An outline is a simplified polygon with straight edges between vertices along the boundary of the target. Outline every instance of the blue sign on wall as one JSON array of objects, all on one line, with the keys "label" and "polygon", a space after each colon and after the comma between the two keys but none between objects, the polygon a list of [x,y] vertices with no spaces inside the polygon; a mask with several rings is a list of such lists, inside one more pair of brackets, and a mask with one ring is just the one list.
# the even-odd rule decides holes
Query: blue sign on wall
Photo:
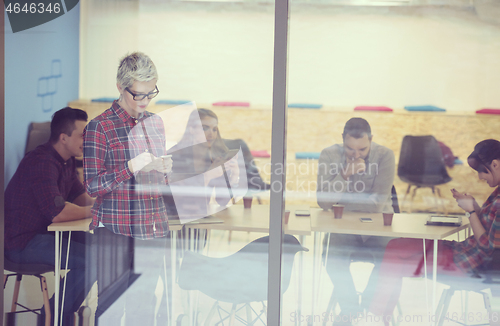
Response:
[{"label": "blue sign on wall", "polygon": [[52,60],[51,67],[51,74],[47,76],[43,76],[38,79],[37,92],[37,96],[42,98],[42,112],[49,112],[53,110],[53,97],[57,92],[57,83],[58,79],[62,77],[62,69],[61,60],[57,59]]}]

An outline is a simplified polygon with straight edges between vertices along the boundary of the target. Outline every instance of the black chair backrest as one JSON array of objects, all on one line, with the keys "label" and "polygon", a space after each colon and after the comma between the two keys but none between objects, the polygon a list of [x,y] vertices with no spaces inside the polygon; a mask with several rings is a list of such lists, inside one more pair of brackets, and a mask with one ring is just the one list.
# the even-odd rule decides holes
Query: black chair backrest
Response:
[{"label": "black chair backrest", "polygon": [[269,185],[264,182],[255,163],[254,158],[248,146],[243,139],[236,139],[232,140],[228,139],[223,139],[226,146],[230,149],[241,149],[243,157],[247,174],[248,189],[252,189],[265,190],[269,189]]},{"label": "black chair backrest", "polygon": [[42,122],[40,123],[32,122],[29,127],[27,141],[25,150],[25,154],[34,149],[38,146],[48,141],[50,137],[50,121],[46,122]]},{"label": "black chair backrest", "polygon": [[446,183],[451,180],[447,172],[441,150],[437,141],[434,137],[430,136],[404,136],[402,143],[400,157],[398,167],[398,175],[402,181],[421,186],[432,186]]}]

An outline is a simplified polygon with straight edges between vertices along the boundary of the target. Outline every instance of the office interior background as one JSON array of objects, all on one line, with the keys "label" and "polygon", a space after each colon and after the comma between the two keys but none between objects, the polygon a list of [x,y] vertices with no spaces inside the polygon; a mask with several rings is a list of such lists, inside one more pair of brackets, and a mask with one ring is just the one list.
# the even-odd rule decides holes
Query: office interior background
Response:
[{"label": "office interior background", "polygon": [[[341,140],[341,129],[350,116],[363,116],[371,123],[375,141],[394,149],[397,163],[402,134],[432,134],[446,143],[461,160],[465,161],[474,144],[485,138],[500,139],[500,121],[498,116],[477,116],[475,111],[482,108],[500,108],[500,4],[490,0],[395,0],[381,1],[359,0],[323,0],[291,1],[288,62],[288,103],[316,103],[324,105],[320,111],[289,109],[287,160],[292,163],[296,152],[318,151]],[[220,118],[220,130],[224,138],[243,138],[252,150],[271,150],[274,20],[274,3],[270,1],[235,1],[83,0],[74,8],[57,19],[26,31],[12,33],[6,16],[5,29],[5,187],[11,178],[24,154],[29,123],[50,120],[53,113],[73,101],[105,97],[118,97],[116,86],[116,71],[119,59],[128,53],[138,50],[148,54],[155,63],[159,74],[158,86],[160,93],[157,99],[193,100],[198,107],[213,108]],[[491,191],[466,165],[456,167],[455,187],[473,185],[478,201],[483,201]],[[296,189],[293,182],[287,200],[315,207],[314,186],[309,186],[304,190]],[[447,109],[442,113],[408,115],[403,108],[411,105],[433,105]],[[393,113],[354,113],[353,108],[360,105],[387,106],[394,109]],[[214,108],[211,103],[218,101],[239,101],[251,103],[249,108]],[[307,161],[308,172],[303,180],[315,180],[314,161]],[[5,293],[4,312],[10,309],[10,293],[8,287]],[[263,170],[267,160],[258,160],[264,178],[269,182],[270,176]],[[447,208],[459,211],[448,194]],[[427,203],[424,194],[421,210],[434,210]],[[406,189],[403,182],[396,186],[401,196]]]}]

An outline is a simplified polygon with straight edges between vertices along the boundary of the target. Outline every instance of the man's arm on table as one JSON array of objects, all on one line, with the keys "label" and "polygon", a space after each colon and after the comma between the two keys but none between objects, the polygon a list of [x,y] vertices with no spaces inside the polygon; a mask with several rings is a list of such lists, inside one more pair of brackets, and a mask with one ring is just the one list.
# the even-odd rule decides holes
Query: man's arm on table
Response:
[{"label": "man's arm on table", "polygon": [[[383,212],[384,207],[391,195],[392,186],[394,182],[395,168],[395,157],[393,151],[385,148],[385,152],[381,157],[381,158],[376,164],[376,173],[373,187],[368,193],[354,193],[353,204],[356,204],[356,210],[371,212]],[[375,167],[371,166],[366,169],[372,169]]]},{"label": "man's arm on table", "polygon": [[[387,148],[378,162],[371,162],[376,164],[376,173],[373,188],[368,192],[361,192],[345,193],[348,181],[341,176],[342,170],[340,152],[327,148],[321,153],[318,165],[317,194],[318,205],[324,209],[329,209],[334,204],[338,203],[351,206],[352,209],[369,212],[381,212],[385,205],[389,196],[391,196],[391,189],[393,184],[395,171],[395,160],[393,152]],[[368,169],[373,169],[373,165],[365,168]]]},{"label": "man's arm on table", "polygon": [[85,192],[76,198],[73,202],[75,204],[79,206],[91,206],[94,204],[95,200],[96,199],[91,197]]},{"label": "man's arm on table", "polygon": [[51,220],[55,223],[58,222],[64,222],[82,219],[86,218],[91,217],[91,211],[92,205],[88,206],[80,206],[70,202],[66,202],[64,207],[62,211]]},{"label": "man's arm on table", "polygon": [[71,202],[66,202],[64,207],[62,211],[52,219],[52,222],[63,222],[82,219],[89,217],[91,217],[91,209],[96,199],[91,197],[85,191],[82,184],[75,175],[72,190],[74,194],[82,193]]}]

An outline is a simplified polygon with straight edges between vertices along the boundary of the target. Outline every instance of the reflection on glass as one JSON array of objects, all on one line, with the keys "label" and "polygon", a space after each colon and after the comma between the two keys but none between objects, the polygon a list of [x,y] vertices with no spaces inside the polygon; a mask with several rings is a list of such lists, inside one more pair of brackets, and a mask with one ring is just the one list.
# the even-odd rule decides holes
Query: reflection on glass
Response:
[{"label": "reflection on glass", "polygon": [[[324,6],[296,5],[292,1],[290,21],[290,61],[289,98],[287,149],[287,207],[294,203],[305,205],[311,212],[311,235],[315,237],[313,255],[304,255],[304,264],[312,263],[311,282],[305,283],[304,293],[312,296],[313,305],[306,304],[299,313],[292,300],[285,298],[282,320],[305,324],[309,322],[345,325],[372,325],[394,323],[423,324],[436,322],[435,310],[439,300],[451,299],[448,314],[461,314],[460,306],[451,297],[452,290],[442,292],[443,288],[472,288],[473,281],[468,275],[455,279],[445,276],[471,270],[454,264],[462,258],[476,260],[474,253],[459,254],[455,246],[471,249],[467,244],[476,241],[459,226],[426,226],[426,221],[431,215],[460,216],[466,221],[464,210],[458,206],[450,187],[477,199],[478,203],[486,202],[491,192],[485,184],[478,182],[466,159],[478,141],[489,138],[499,139],[496,117],[483,115],[491,105],[486,103],[499,100],[485,80],[500,81],[490,73],[499,69],[498,61],[492,59],[500,54],[498,20],[490,14],[499,7],[487,2],[449,1],[442,7],[435,1],[370,1],[324,1]],[[484,307],[482,295],[467,294],[478,299],[469,302],[468,308],[478,312],[473,321],[482,322],[492,317]],[[409,154],[403,143],[405,137],[435,139],[432,145],[415,144],[416,154]],[[355,120],[366,122],[367,128],[354,135],[344,130]],[[435,242],[428,239],[439,239],[436,264],[433,252]],[[432,265],[438,265],[437,282],[433,282]],[[384,275],[397,275],[396,283]],[[488,223],[482,223],[488,235],[490,229]],[[312,243],[314,237],[306,237],[305,244]],[[409,190],[410,181],[419,191]],[[459,240],[453,246],[446,240]],[[394,237],[406,240],[390,242]],[[481,251],[481,244],[471,250]],[[497,285],[485,286],[495,291]],[[422,280],[426,271],[428,280]],[[291,213],[288,229],[293,220]]]}]

